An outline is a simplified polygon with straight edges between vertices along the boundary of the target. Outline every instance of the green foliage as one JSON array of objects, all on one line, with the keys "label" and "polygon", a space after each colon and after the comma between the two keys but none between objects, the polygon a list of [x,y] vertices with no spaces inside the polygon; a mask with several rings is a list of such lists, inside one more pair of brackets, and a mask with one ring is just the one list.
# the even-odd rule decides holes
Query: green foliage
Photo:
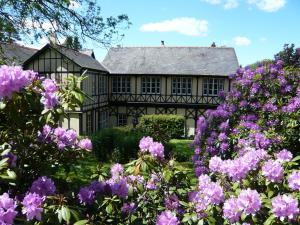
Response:
[{"label": "green foliage", "polygon": [[64,47],[65,45],[65,47],[77,50],[82,50],[82,46],[80,42],[78,37],[77,36],[73,37],[72,36],[68,36],[63,44]]},{"label": "green foliage", "polygon": [[283,46],[283,50],[282,50],[274,56],[276,57],[274,58],[278,58],[282,60],[284,66],[289,66],[300,67],[300,50],[299,48],[295,48],[295,46],[294,44],[288,45],[290,44],[286,44]]},{"label": "green foliage", "polygon": [[170,158],[173,157],[179,162],[185,162],[190,161],[192,156],[194,153],[194,152],[190,146],[190,145],[192,142],[192,140],[182,139],[172,139],[167,143],[165,145],[165,151],[166,155],[170,157]]},{"label": "green foliage", "polygon": [[[78,159],[82,158],[84,153],[67,149],[63,153],[58,150],[56,144],[50,145],[46,143],[41,143],[38,139],[38,132],[41,131],[45,124],[56,125],[60,119],[66,115],[64,109],[73,109],[81,103],[77,98],[83,99],[83,94],[78,85],[84,77],[70,77],[67,81],[65,85],[61,85],[58,95],[61,100],[61,105],[51,109],[45,109],[40,101],[41,97],[40,93],[35,90],[42,90],[41,81],[37,80],[27,87],[22,92],[14,93],[12,99],[3,99],[0,105],[0,145],[10,143],[9,147],[11,152],[18,156],[18,163],[14,170],[18,178],[13,184],[20,187],[24,187],[24,191],[31,182],[39,176],[44,175],[50,175],[56,172],[62,165],[65,169],[69,169]],[[72,161],[68,160],[72,157]]]},{"label": "green foliage", "polygon": [[105,162],[113,160],[119,162],[127,162],[131,159],[136,157],[139,149],[139,140],[143,137],[142,133],[130,127],[118,127],[114,128],[109,128],[103,129],[96,133],[91,137],[93,144],[93,152],[97,158],[101,162]]},{"label": "green foliage", "polygon": [[138,125],[138,129],[142,131],[145,134],[154,138],[154,139],[163,143],[167,143],[170,139],[177,138],[181,138],[184,134],[184,128],[185,120],[183,116],[175,115],[146,115],[142,116]]},{"label": "green foliage", "polygon": [[120,15],[116,17],[103,18],[101,9],[97,1],[91,0],[77,0],[73,1],[67,0],[58,0],[54,1],[50,0],[36,1],[20,1],[16,0],[4,1],[0,0],[0,41],[10,41],[15,40],[22,36],[28,38],[28,36],[32,42],[32,38],[39,39],[46,34],[53,32],[60,37],[74,36],[75,35],[81,39],[88,38],[96,41],[105,45],[116,39],[123,36],[118,30],[126,28],[129,26],[128,17],[125,15]]}]

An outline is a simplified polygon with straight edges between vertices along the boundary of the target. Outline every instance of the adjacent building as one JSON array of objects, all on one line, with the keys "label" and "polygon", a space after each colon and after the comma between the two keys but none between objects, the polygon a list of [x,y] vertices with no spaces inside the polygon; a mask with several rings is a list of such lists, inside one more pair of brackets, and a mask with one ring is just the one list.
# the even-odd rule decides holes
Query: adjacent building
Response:
[{"label": "adjacent building", "polygon": [[83,74],[89,78],[83,82],[81,88],[93,99],[86,99],[83,106],[73,111],[68,112],[68,118],[60,122],[63,127],[76,129],[81,134],[89,134],[105,127],[127,125],[135,121],[141,116],[147,114],[174,114],[183,115],[186,119],[185,131],[187,135],[193,135],[197,118],[207,109],[216,107],[219,103],[218,94],[222,91],[227,92],[230,88],[230,82],[227,75],[234,73],[239,66],[234,49],[226,47],[168,47],[164,46],[156,47],[118,47],[110,49],[102,63],[96,60],[93,51],[78,51],[61,46],[48,44],[39,50],[28,48],[14,44],[1,44],[4,51],[4,57],[11,59],[19,65],[23,65],[24,69],[33,69],[43,76],[47,76],[60,82],[71,75],[79,76]]},{"label": "adjacent building", "polygon": [[102,63],[109,72],[109,86],[108,95],[110,111],[110,123],[114,126],[121,126],[132,122],[134,118],[146,114],[174,114],[183,115],[186,119],[186,135],[193,135],[197,118],[207,109],[216,107],[219,103],[219,99],[218,94],[222,91],[227,92],[230,88],[229,74],[235,73],[239,66],[234,48],[224,47],[169,47],[161,46],[159,47],[120,47],[112,48],[108,51],[107,55]]}]

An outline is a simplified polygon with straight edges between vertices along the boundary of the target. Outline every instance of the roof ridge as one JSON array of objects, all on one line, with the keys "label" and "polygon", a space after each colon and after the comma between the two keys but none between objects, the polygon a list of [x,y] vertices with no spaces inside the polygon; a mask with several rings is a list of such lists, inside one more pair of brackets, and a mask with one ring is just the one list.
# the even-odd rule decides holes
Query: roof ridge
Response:
[{"label": "roof ridge", "polygon": [[7,42],[0,42],[0,46],[2,44],[10,45],[14,45],[24,48],[32,50],[37,50],[37,51],[40,49],[36,48],[35,48],[24,45],[14,42],[11,43]]},{"label": "roof ridge", "polygon": [[116,49],[121,48],[119,49],[126,48],[207,48],[218,49],[223,48],[234,49],[234,47],[224,46],[210,47],[212,46],[117,46],[113,47],[110,47]]}]

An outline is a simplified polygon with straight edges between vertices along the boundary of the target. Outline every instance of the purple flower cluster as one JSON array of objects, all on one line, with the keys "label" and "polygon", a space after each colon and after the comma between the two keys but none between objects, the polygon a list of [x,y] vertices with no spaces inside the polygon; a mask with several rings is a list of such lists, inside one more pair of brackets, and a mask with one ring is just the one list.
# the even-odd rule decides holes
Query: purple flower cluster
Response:
[{"label": "purple flower cluster", "polygon": [[114,164],[111,168],[111,174],[113,178],[117,178],[121,176],[123,176],[124,169],[122,165],[118,163]]},{"label": "purple flower cluster", "polygon": [[22,202],[23,207],[22,212],[24,214],[26,214],[27,221],[35,219],[34,218],[41,221],[41,215],[43,211],[43,205],[45,198],[46,197],[41,197],[41,196],[35,193],[28,193],[24,198]]},{"label": "purple flower cluster", "polygon": [[46,124],[44,126],[42,131],[38,133],[38,139],[42,142],[51,143],[53,142],[57,144],[58,149],[62,150],[67,147],[76,148],[80,148],[89,151],[92,149],[92,144],[91,140],[86,138],[87,139],[78,140],[78,136],[75,130],[72,129],[66,130],[61,127],[53,128]]},{"label": "purple flower cluster", "polygon": [[159,142],[154,142],[152,138],[150,137],[143,137],[140,141],[139,145],[141,153],[145,153],[149,152],[153,158],[160,160],[163,160],[164,158],[164,146]]},{"label": "purple flower cluster", "polygon": [[122,213],[128,215],[128,214],[132,214],[136,209],[136,207],[137,207],[135,203],[124,203],[122,207]]},{"label": "purple flower cluster", "polygon": [[275,155],[277,159],[277,161],[282,162],[289,162],[293,157],[292,153],[289,151],[285,149],[284,149],[279,152],[275,154]]},{"label": "purple flower cluster", "polygon": [[42,86],[44,90],[42,93],[41,103],[43,104],[46,109],[53,109],[56,105],[60,104],[59,101],[59,97],[57,93],[58,89],[58,87],[55,81],[51,79],[46,79],[42,82]]},{"label": "purple flower cluster", "polygon": [[232,224],[239,221],[241,216],[242,212],[238,205],[238,201],[237,198],[231,197],[225,201],[223,207],[223,214],[224,218],[228,219]]},{"label": "purple flower cluster", "polygon": [[251,214],[254,215],[259,211],[262,205],[262,204],[259,193],[255,190],[252,190],[248,189],[246,190],[242,190],[239,195],[237,201],[237,203],[240,209],[247,215]]},{"label": "purple flower cluster", "polygon": [[157,218],[157,220],[156,225],[178,225],[179,223],[179,222],[175,214],[174,214],[170,211],[167,210],[167,211],[162,212]]},{"label": "purple flower cluster", "polygon": [[247,148],[245,151],[244,155],[241,156],[233,160],[220,160],[222,159],[216,156],[211,158],[209,162],[209,169],[213,172],[215,172],[227,175],[229,177],[233,180],[239,181],[239,180],[243,179],[247,176],[250,171],[257,169],[257,167],[260,161],[266,157],[267,153],[263,150],[256,150],[251,148]]},{"label": "purple flower cluster", "polygon": [[173,211],[177,211],[179,208],[179,200],[176,194],[174,194],[167,196],[165,199],[165,207],[169,210]]},{"label": "purple flower cluster", "polygon": [[15,167],[16,167],[17,156],[10,152],[2,156],[2,158],[8,158],[7,163],[10,168]]},{"label": "purple flower cluster", "polygon": [[300,109],[300,96],[297,96],[291,99],[290,100],[287,106],[284,106],[283,109],[284,112],[292,113]]},{"label": "purple flower cluster", "polygon": [[248,189],[246,190],[242,190],[238,197],[239,198],[236,198],[232,196],[224,202],[223,209],[223,213],[224,217],[230,221],[230,223],[234,223],[239,221],[242,214],[243,213],[246,215],[251,215],[249,214],[255,215],[261,208],[262,204],[259,193],[255,190],[252,190]]},{"label": "purple flower cluster", "polygon": [[300,171],[293,171],[288,177],[288,185],[290,189],[296,191],[300,191]]},{"label": "purple flower cluster", "polygon": [[88,151],[91,151],[92,149],[92,143],[90,139],[86,138],[81,140],[80,140],[77,145],[79,147],[82,149],[84,149]]},{"label": "purple flower cluster", "polygon": [[280,162],[269,159],[262,167],[262,173],[266,178],[268,181],[273,182],[280,182],[283,178],[284,174],[284,170]]},{"label": "purple flower cluster", "polygon": [[28,70],[23,70],[22,67],[18,66],[8,66],[4,65],[0,67],[0,100],[3,98],[7,97],[9,100],[14,92],[18,92],[23,88],[29,85],[35,78],[36,77],[36,73],[32,71]]},{"label": "purple flower cluster", "polygon": [[94,200],[95,200],[96,194],[103,194],[107,188],[109,188],[110,193],[111,191],[112,190],[108,187],[105,186],[109,186],[104,183],[105,182],[93,181],[90,185],[85,187],[81,187],[79,192],[77,196],[81,204],[85,205],[89,205],[93,204]]},{"label": "purple flower cluster", "polygon": [[0,224],[7,225],[12,225],[17,214],[17,211],[15,210],[17,206],[16,202],[12,198],[11,199],[7,193],[2,193],[4,194],[0,195]]},{"label": "purple flower cluster", "polygon": [[199,193],[209,204],[213,204],[217,205],[223,202],[224,200],[224,193],[223,189],[218,183],[212,182],[208,176],[206,175],[202,175],[197,179],[199,180],[198,185]]},{"label": "purple flower cluster", "polygon": [[298,200],[289,195],[279,195],[272,199],[272,211],[276,217],[279,217],[282,222],[285,218],[287,218],[290,220],[295,219],[298,214],[299,214],[298,201]]},{"label": "purple flower cluster", "polygon": [[45,177],[47,176],[41,176],[43,177],[39,177],[36,181],[33,182],[31,187],[30,190],[31,193],[35,193],[43,197],[44,196],[49,196],[54,194],[56,190],[56,188],[53,181],[49,178]]},{"label": "purple flower cluster", "polygon": [[160,174],[154,173],[152,173],[150,178],[147,182],[146,184],[146,188],[150,190],[156,190],[159,186],[161,179],[159,175]]},{"label": "purple flower cluster", "polygon": [[154,141],[152,140],[154,139],[148,136],[147,137],[143,137],[140,141],[139,143],[139,147],[141,152],[147,152],[150,147]]}]

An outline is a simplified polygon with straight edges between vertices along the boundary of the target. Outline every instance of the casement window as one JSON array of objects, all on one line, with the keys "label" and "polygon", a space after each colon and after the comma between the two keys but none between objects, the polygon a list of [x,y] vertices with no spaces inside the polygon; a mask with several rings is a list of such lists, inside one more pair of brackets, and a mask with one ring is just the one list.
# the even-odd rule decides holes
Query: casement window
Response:
[{"label": "casement window", "polygon": [[117,119],[117,125],[119,126],[123,126],[127,125],[127,114],[123,113],[119,113]]},{"label": "casement window", "polygon": [[224,82],[225,80],[221,78],[204,78],[203,81],[203,95],[210,96],[218,96],[220,91],[224,91]]},{"label": "casement window", "polygon": [[175,95],[191,95],[192,93],[192,78],[181,77],[177,77],[172,79],[172,94]]},{"label": "casement window", "polygon": [[104,94],[107,93],[107,76],[99,76],[99,92],[100,94]]},{"label": "casement window", "polygon": [[112,93],[129,93],[131,92],[130,77],[127,77],[119,76],[117,77],[112,77]]},{"label": "casement window", "polygon": [[108,120],[109,116],[108,111],[102,111],[98,113],[99,118],[98,119],[98,125],[99,129],[106,128],[108,127]]},{"label": "casement window", "polygon": [[97,79],[96,75],[92,74],[94,75],[90,75],[88,78],[90,83],[90,86],[92,90],[92,95],[96,95],[97,93],[97,84],[96,79]]},{"label": "casement window", "polygon": [[160,86],[161,82],[160,81],[160,77],[142,77],[142,94],[160,94]]},{"label": "casement window", "polygon": [[87,113],[87,115],[86,120],[87,118],[86,125],[86,130],[88,134],[91,134],[92,132],[92,115],[89,113]]}]

